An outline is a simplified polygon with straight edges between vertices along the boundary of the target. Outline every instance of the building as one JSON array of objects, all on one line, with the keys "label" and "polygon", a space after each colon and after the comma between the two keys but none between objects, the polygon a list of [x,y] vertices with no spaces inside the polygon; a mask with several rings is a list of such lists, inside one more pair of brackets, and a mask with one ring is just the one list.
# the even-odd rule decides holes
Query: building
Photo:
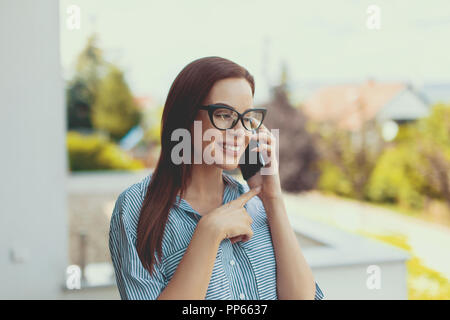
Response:
[{"label": "building", "polygon": [[373,80],[370,80],[362,84],[349,84],[329,86],[322,87],[311,94],[301,106],[301,108],[309,118],[320,123],[332,123],[341,129],[354,132],[362,129],[365,124],[373,120],[377,123],[382,125],[387,122],[392,121],[399,123],[416,120],[429,115],[429,104],[425,96],[410,85],[402,83],[378,83]]}]

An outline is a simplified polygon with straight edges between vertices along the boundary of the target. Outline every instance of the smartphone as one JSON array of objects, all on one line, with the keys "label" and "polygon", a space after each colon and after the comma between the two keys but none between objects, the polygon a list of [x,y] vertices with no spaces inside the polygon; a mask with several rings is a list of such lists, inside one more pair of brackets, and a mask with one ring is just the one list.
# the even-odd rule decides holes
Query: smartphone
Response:
[{"label": "smartphone", "polygon": [[[258,142],[252,139],[249,144],[244,153],[243,153],[239,162],[239,167],[241,171],[243,178],[247,180],[256,174],[261,168],[265,166],[265,162],[260,152],[250,151],[252,149],[260,145]],[[249,162],[252,161],[253,163]],[[256,159],[256,164],[255,162]]]}]

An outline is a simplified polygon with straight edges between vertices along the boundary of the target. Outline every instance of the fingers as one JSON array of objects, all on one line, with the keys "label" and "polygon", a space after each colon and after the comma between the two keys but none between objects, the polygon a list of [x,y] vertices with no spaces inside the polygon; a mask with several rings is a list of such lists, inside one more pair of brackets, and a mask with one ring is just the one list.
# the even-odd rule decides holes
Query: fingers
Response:
[{"label": "fingers", "polygon": [[255,140],[256,140],[261,143],[272,144],[274,138],[270,132],[267,132],[263,131],[254,134],[250,137]]},{"label": "fingers", "polygon": [[236,199],[232,201],[231,202],[236,205],[242,207],[253,197],[258,194],[261,190],[261,188],[260,186],[252,189],[251,189]]},{"label": "fingers", "polygon": [[253,232],[251,228],[249,227],[245,232],[237,236],[231,237],[229,239],[231,242],[233,244],[240,241],[245,242],[250,240],[253,235]]},{"label": "fingers", "polygon": [[234,236],[236,237],[229,238],[232,244],[233,244],[237,242],[242,241],[242,240],[244,237],[244,235],[240,235],[238,236]]},{"label": "fingers", "polygon": [[231,224],[228,230],[226,238],[230,239],[231,243],[235,243],[239,241],[248,241],[253,235],[252,225],[253,221],[252,217],[248,213],[244,206],[246,202],[247,202],[261,191],[261,186],[251,189],[236,199],[229,202],[224,206],[224,210],[230,213],[230,215],[223,215]]},{"label": "fingers", "polygon": [[272,150],[275,150],[277,144],[276,139],[270,132],[262,131],[264,132],[259,132],[253,135],[252,134],[252,139],[258,141],[258,146],[251,149],[251,151],[255,152],[259,152],[263,154],[264,159],[266,163],[270,162],[269,158],[270,159],[272,155]]},{"label": "fingers", "polygon": [[246,217],[248,225],[250,226],[253,222],[253,219],[252,218],[245,208],[242,208],[243,214]]},{"label": "fingers", "polygon": [[251,149],[251,151],[258,152],[262,153],[264,155],[262,156],[267,155],[264,160],[267,162],[268,162],[268,158],[269,160],[272,154],[272,148],[270,145],[262,144],[258,147],[254,147],[256,148]]},{"label": "fingers", "polygon": [[253,232],[251,228],[243,237],[243,239],[241,241],[245,242],[251,239],[253,235]]}]

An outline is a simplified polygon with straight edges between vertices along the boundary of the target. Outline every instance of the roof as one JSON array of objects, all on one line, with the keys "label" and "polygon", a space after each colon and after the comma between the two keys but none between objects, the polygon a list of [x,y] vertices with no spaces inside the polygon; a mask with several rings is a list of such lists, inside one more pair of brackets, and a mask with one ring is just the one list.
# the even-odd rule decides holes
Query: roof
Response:
[{"label": "roof", "polygon": [[321,122],[332,122],[336,124],[341,128],[353,131],[360,129],[363,123],[376,117],[377,113],[391,100],[402,91],[406,89],[407,85],[400,83],[377,83],[373,81],[368,81],[362,84],[348,84],[323,87],[314,92],[303,104],[301,108],[309,118]]},{"label": "roof", "polygon": [[133,99],[141,109],[142,110],[147,110],[152,108],[157,105],[156,104],[155,101],[152,97],[148,96],[134,96]]}]

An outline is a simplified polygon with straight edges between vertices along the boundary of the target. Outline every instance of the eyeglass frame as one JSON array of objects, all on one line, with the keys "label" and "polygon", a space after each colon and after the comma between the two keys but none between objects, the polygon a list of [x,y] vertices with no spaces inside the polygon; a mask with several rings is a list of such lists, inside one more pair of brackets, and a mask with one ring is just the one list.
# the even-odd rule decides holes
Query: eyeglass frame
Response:
[{"label": "eyeglass frame", "polygon": [[[267,110],[268,109],[262,108],[255,108],[249,109],[243,112],[242,114],[240,113],[232,107],[224,104],[216,103],[218,104],[214,104],[199,106],[199,109],[208,111],[208,114],[211,122],[216,129],[221,130],[228,130],[234,128],[239,121],[240,120],[244,128],[249,131],[258,130],[261,126],[265,117]],[[239,115],[233,126],[229,128],[224,129],[220,128],[218,128],[214,122],[213,118],[213,114],[215,110],[219,109],[223,109],[224,108],[235,112]],[[243,116],[247,113],[252,112],[255,111],[262,111],[262,117],[261,121],[259,125],[256,129],[247,129],[243,121]]]}]

